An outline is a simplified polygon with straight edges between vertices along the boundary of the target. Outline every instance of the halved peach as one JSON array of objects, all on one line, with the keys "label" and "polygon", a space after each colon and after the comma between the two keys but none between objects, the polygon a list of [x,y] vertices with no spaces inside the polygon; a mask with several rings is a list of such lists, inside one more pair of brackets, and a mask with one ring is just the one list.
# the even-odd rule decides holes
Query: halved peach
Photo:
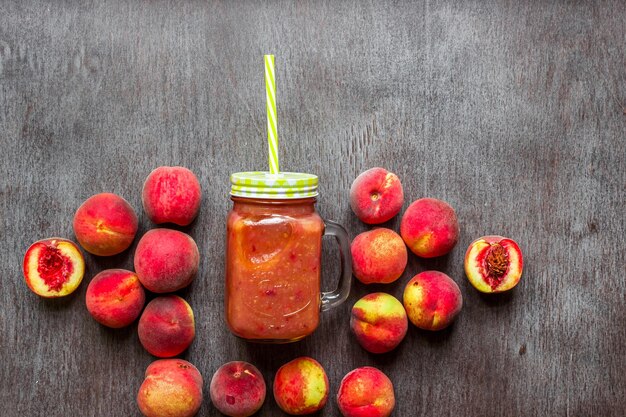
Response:
[{"label": "halved peach", "polygon": [[478,238],[470,244],[465,256],[465,272],[471,284],[478,290],[484,293],[495,293],[507,291],[515,287],[521,278],[523,267],[523,260],[522,253],[518,245],[514,240],[500,236],[491,235]]},{"label": "halved peach", "polygon": [[64,238],[50,238],[35,242],[27,249],[23,262],[23,273],[27,285],[35,294],[47,298],[52,298],[65,296],[73,292],[80,284],[84,275],[85,265],[83,256],[75,243]]}]

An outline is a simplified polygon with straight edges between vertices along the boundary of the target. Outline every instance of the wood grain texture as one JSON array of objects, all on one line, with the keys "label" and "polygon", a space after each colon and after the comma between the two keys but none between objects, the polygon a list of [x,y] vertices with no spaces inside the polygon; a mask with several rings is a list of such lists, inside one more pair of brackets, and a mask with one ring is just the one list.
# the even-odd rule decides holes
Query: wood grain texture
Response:
[{"label": "wood grain texture", "polygon": [[[326,367],[333,392],[321,416],[339,415],[334,399],[342,376],[357,366],[374,365],[394,381],[397,399],[396,416],[626,416],[626,257],[624,208],[626,200],[626,3],[622,1],[354,1],[72,1],[44,2],[17,0],[0,2],[0,235],[2,239],[0,293],[0,400],[3,416],[140,416],[134,398],[151,357],[139,344],[135,326],[114,332],[92,321],[83,303],[88,280],[105,267],[132,267],[132,250],[111,258],[88,257],[86,281],[71,298],[45,301],[30,293],[23,281],[20,262],[27,247],[35,240],[52,236],[73,237],[71,219],[76,208],[90,195],[106,191],[122,194],[139,213],[141,234],[151,227],[141,208],[140,189],[147,174],[159,165],[184,165],[196,172],[205,190],[199,219],[185,230],[195,238],[202,254],[200,274],[191,287],[181,293],[192,305],[197,319],[197,339],[184,357],[196,364],[205,377],[206,397],[200,415],[220,415],[208,400],[208,383],[214,371],[227,360],[249,360],[261,369],[270,388],[277,367],[299,355],[313,356]],[[228,175],[235,171],[266,168],[264,96],[262,53],[276,54],[281,168],[321,175],[320,214],[346,225],[352,237],[366,229],[350,212],[347,195],[357,173],[381,165],[400,175],[408,202],[425,195],[443,199],[456,208],[461,224],[461,241],[448,257],[426,261],[412,257],[403,277],[394,285],[369,287],[355,283],[348,303],[326,314],[316,334],[298,343],[280,347],[248,344],[233,337],[223,325],[224,219],[230,207]],[[411,328],[405,341],[393,353],[377,356],[364,353],[348,331],[350,306],[365,293],[380,289],[401,298],[403,286],[417,271],[438,268],[457,280],[464,295],[464,308],[453,328],[432,334]],[[511,294],[495,297],[480,296],[464,277],[462,262],[466,246],[476,237],[497,232],[518,240],[527,260],[522,281]],[[332,286],[338,260],[331,242],[325,250],[325,287]],[[260,415],[280,414],[269,394]],[[398,229],[398,217],[388,224]]]}]

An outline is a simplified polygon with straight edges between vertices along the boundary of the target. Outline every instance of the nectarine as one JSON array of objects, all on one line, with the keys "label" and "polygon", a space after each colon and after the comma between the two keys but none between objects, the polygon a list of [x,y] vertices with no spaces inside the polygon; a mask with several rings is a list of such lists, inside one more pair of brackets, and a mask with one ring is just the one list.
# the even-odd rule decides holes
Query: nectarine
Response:
[{"label": "nectarine", "polygon": [[138,219],[133,209],[128,202],[118,195],[111,193],[101,193],[93,196],[86,200],[77,210],[74,216],[73,223],[74,232],[79,243],[87,252],[101,256],[111,256],[122,252],[130,246],[138,229]]},{"label": "nectarine", "polygon": [[404,338],[407,332],[408,322],[406,312],[401,302],[391,295],[380,292],[366,295],[356,302],[352,309],[350,324],[351,329],[360,345],[366,350],[372,353],[384,353],[393,350]]},{"label": "nectarine", "polygon": [[449,253],[458,241],[459,229],[457,217],[453,208],[443,201],[431,198],[423,198],[413,202],[404,213],[401,221],[400,234],[411,251],[420,257],[429,258],[441,256]]},{"label": "nectarine", "polygon": [[199,267],[199,252],[195,241],[188,235],[182,232],[170,229],[161,228],[150,230],[142,236],[135,250],[134,263],[135,270],[143,286],[150,291],[157,293],[166,293],[173,292],[188,286],[194,279]]},{"label": "nectarine", "polygon": [[142,193],[142,201],[144,209],[150,220],[157,224],[172,223],[182,226],[189,225],[194,219],[199,211],[201,200],[201,190],[199,181],[192,171],[186,168],[178,166],[171,167],[167,166],[161,166],[152,171],[144,182]]},{"label": "nectarine", "polygon": [[138,327],[138,334],[140,342],[147,351],[157,357],[166,358],[178,355],[188,348],[195,337],[195,324],[193,312],[188,303],[180,297],[175,295],[157,297],[148,303],[139,320]]},{"label": "nectarine", "polygon": [[203,380],[201,374],[193,364],[181,359],[163,359],[155,361],[146,368],[145,377],[137,396],[137,403],[142,414],[147,417],[192,417],[199,411],[203,398]]},{"label": "nectarine", "polygon": [[370,224],[378,224],[386,222],[395,216],[401,209],[404,202],[404,197],[402,185],[397,175],[382,168],[376,167],[368,170],[360,174],[353,182],[350,191],[350,204],[352,209],[358,218],[365,223]]},{"label": "nectarine", "polygon": [[384,228],[377,228],[372,230],[364,232],[356,236],[351,245],[351,253],[352,257],[353,273],[357,279],[365,284],[378,283],[390,283],[398,279],[402,274],[407,264],[408,257],[406,247],[401,237],[392,230]]},{"label": "nectarine", "polygon": [[212,378],[210,385],[210,393],[211,399],[215,407],[222,413],[228,416],[235,417],[247,417],[257,412],[263,404],[266,394],[266,385],[262,375],[256,367],[249,363],[241,361],[233,361],[222,365],[215,373]]},{"label": "nectarine", "polygon": [[463,302],[459,287],[448,275],[438,271],[424,271],[413,277],[406,285],[403,296],[403,302],[409,319],[416,327],[426,330],[440,330],[449,326],[460,312]]},{"label": "nectarine", "polygon": [[137,275],[131,271],[120,269],[110,269],[99,272],[90,282],[86,293],[86,305],[89,312],[96,321],[108,327],[119,328],[127,326],[136,320],[145,304],[145,292],[138,279]]},{"label": "nectarine", "polygon": [[381,371],[373,367],[365,366],[354,370],[350,372],[342,379],[337,397],[337,401],[340,411],[344,417],[389,417],[395,406],[395,397],[391,380]]},{"label": "nectarine", "polygon": [[327,399],[329,387],[328,378],[321,364],[315,360],[309,357],[300,357],[291,361],[280,367],[275,376],[273,388],[274,398],[281,409],[285,412],[291,415],[304,415],[313,413],[319,411],[325,406]]}]

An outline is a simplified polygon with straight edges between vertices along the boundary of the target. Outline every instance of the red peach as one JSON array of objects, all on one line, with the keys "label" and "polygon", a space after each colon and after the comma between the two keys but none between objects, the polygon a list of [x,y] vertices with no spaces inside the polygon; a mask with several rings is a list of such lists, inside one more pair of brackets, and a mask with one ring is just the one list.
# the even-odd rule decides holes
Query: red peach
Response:
[{"label": "red peach", "polygon": [[509,290],[516,286],[521,277],[523,268],[523,259],[521,250],[514,240],[500,236],[484,236],[472,242],[466,252],[464,265],[466,274],[469,280],[475,288],[484,293],[495,293]]},{"label": "red peach", "polygon": [[454,209],[443,201],[431,198],[422,198],[413,202],[404,213],[401,222],[401,236],[412,252],[421,257],[430,258],[444,255],[451,251],[458,241],[459,231],[458,221]]},{"label": "red peach", "polygon": [[261,407],[265,399],[266,393],[266,385],[262,375],[257,368],[249,363],[241,361],[234,361],[222,365],[215,373],[212,378],[210,385],[210,396],[213,403],[220,412],[228,416],[235,417],[247,417],[258,411]]},{"label": "red peach", "polygon": [[390,283],[398,279],[402,274],[407,264],[407,251],[404,242],[400,236],[392,230],[384,228],[377,228],[372,230],[361,233],[353,240],[351,247],[351,251],[353,263],[353,273],[357,279],[365,284],[378,283]]},{"label": "red peach", "polygon": [[85,268],[84,258],[76,244],[63,238],[51,238],[38,241],[32,244],[26,252],[23,261],[23,274],[27,285],[35,294],[47,298],[53,298],[65,296],[75,291],[83,279]]},{"label": "red peach", "polygon": [[157,293],[166,293],[173,292],[188,286],[194,279],[199,267],[199,253],[195,241],[188,235],[179,231],[164,228],[149,230],[140,240],[135,251],[134,262],[135,270],[143,286],[150,291]]},{"label": "red peach", "polygon": [[406,335],[408,324],[407,316],[403,305],[394,296],[380,292],[366,295],[356,302],[353,307],[350,323],[351,328],[361,346],[366,350],[372,353],[383,353],[388,352],[396,348]]},{"label": "red peach", "polygon": [[137,403],[142,414],[147,417],[192,417],[199,411],[203,398],[203,379],[197,368],[187,361],[180,359],[160,359],[149,365],[145,373],[145,378],[139,390],[137,397]]},{"label": "red peach", "polygon": [[163,358],[172,357],[178,355],[187,349],[195,337],[195,324],[193,311],[187,302],[179,296],[170,295],[157,297],[148,303],[139,320],[138,327],[138,334],[140,342],[147,351],[155,356]]},{"label": "red peach", "polygon": [[384,169],[379,167],[374,167],[360,174],[353,182],[350,191],[350,204],[352,209],[358,218],[365,223],[370,224],[378,224],[383,223],[389,220],[399,213],[404,202],[404,198],[402,185],[397,175]]},{"label": "red peach", "polygon": [[366,366],[353,370],[346,375],[341,382],[340,388],[337,396],[337,400],[340,411],[344,417],[389,417],[395,406],[395,399],[392,382],[383,372],[375,368]]},{"label": "red peach", "polygon": [[427,330],[440,330],[449,326],[459,313],[462,307],[462,296],[458,285],[446,274],[436,271],[424,271],[413,277],[406,285],[403,296],[403,303],[410,321],[419,328]]},{"label": "red peach", "polygon": [[89,312],[95,320],[105,326],[113,328],[119,328],[127,326],[136,320],[145,304],[145,292],[138,279],[137,275],[130,271],[122,269],[110,269],[99,272],[90,282],[86,294],[86,305]]},{"label": "red peach", "polygon": [[138,220],[134,211],[127,201],[115,194],[109,193],[101,193],[93,196],[88,199],[79,207],[74,216],[73,223],[74,232],[78,241],[83,248],[90,253],[101,256],[111,256],[122,252],[130,246],[138,229]]},{"label": "red peach", "polygon": [[178,166],[173,167],[163,166],[157,168],[150,173],[144,183],[142,193],[142,201],[144,209],[150,220],[157,224],[172,223],[182,226],[189,225],[194,219],[199,211],[201,200],[201,191],[200,184],[196,176],[189,169]]},{"label": "red peach", "polygon": [[275,376],[273,388],[274,397],[279,407],[285,412],[291,415],[302,415],[311,414],[320,410],[325,406],[328,397],[329,383],[326,373],[320,363],[309,357],[299,357],[280,367]]}]

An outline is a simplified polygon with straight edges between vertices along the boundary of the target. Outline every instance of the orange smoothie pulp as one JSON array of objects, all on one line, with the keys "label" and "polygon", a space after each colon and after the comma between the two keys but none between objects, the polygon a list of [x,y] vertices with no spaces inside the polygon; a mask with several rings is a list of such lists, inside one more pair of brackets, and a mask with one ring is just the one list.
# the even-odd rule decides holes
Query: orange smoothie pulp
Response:
[{"label": "orange smoothie pulp", "polygon": [[324,229],[324,223],[314,208],[315,198],[307,198],[284,200],[273,200],[233,197],[234,206],[227,218],[227,246],[225,303],[227,324],[232,332],[241,338],[258,341],[287,342],[301,339],[314,331],[319,323],[320,301],[320,271],[321,239]]}]

